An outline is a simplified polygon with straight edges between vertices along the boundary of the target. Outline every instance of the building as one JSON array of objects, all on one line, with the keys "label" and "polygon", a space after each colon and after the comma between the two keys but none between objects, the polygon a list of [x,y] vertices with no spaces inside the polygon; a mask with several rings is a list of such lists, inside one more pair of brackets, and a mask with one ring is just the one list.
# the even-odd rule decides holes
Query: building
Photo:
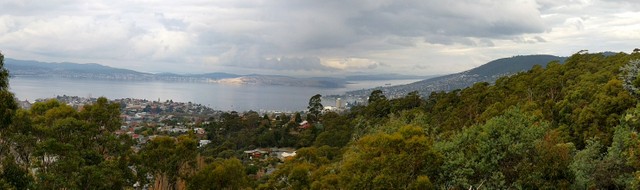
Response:
[{"label": "building", "polygon": [[212,142],[209,140],[200,140],[199,143],[199,147],[203,147]]},{"label": "building", "polygon": [[251,160],[255,158],[260,159],[258,158],[263,158],[263,156],[268,156],[268,155],[270,151],[269,149],[264,149],[265,148],[261,149],[257,149],[244,151],[244,152],[248,157]]}]

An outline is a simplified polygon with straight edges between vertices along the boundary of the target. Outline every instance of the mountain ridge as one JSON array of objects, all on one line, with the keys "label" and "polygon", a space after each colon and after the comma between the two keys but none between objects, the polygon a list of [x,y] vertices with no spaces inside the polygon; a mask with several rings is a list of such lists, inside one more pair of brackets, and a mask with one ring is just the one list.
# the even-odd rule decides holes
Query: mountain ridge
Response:
[{"label": "mountain ridge", "polygon": [[374,90],[382,90],[388,96],[394,98],[401,97],[412,91],[418,91],[421,96],[426,97],[432,92],[445,91],[449,91],[455,89],[459,89],[468,87],[478,82],[486,82],[493,83],[497,79],[503,76],[506,76],[531,69],[535,64],[544,67],[550,62],[555,61],[563,62],[568,58],[554,55],[536,54],[538,55],[518,55],[506,58],[502,58],[491,61],[472,69],[465,71],[431,78],[408,84],[359,90],[346,92],[345,96],[365,98]]},{"label": "mountain ridge", "polygon": [[338,88],[345,87],[349,80],[361,80],[365,76],[370,80],[391,80],[396,78],[401,79],[411,78],[412,79],[423,79],[429,77],[393,74],[367,75],[352,75],[343,78],[329,77],[316,77],[302,78],[280,75],[272,75],[252,74],[244,75],[221,72],[215,72],[198,74],[150,73],[142,72],[126,69],[111,67],[95,63],[86,63],[82,64],[78,63],[62,62],[56,63],[35,61],[31,60],[21,60],[5,58],[5,66],[10,72],[11,76],[28,77],[56,77],[80,79],[114,80],[137,81],[160,81],[183,82],[197,82],[242,85],[265,85],[288,86],[310,87],[331,88]]}]

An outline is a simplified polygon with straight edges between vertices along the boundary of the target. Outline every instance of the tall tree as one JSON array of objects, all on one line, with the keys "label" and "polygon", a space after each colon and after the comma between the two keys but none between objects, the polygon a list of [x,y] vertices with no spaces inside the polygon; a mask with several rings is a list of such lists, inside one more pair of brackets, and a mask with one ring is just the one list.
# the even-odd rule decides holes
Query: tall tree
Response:
[{"label": "tall tree", "polygon": [[368,103],[370,104],[374,102],[382,101],[383,100],[387,100],[386,96],[383,94],[382,90],[378,90],[380,89],[372,91],[368,99]]},{"label": "tall tree", "polygon": [[196,173],[189,179],[189,183],[188,188],[197,190],[202,189],[242,189],[248,185],[247,180],[245,173],[245,169],[241,161],[235,158],[231,158],[233,159],[228,159],[216,161],[206,166],[201,170]]},{"label": "tall tree", "polygon": [[[4,56],[0,51],[0,160],[7,159],[6,156],[11,155],[10,148],[12,141],[6,137],[9,133],[6,129],[11,125],[14,114],[18,107],[11,92],[9,92],[9,74],[8,70],[4,66]],[[5,163],[2,169],[2,175],[0,181],[6,182],[10,184],[16,188],[21,188],[20,184],[16,184],[12,177],[13,173],[11,169],[12,167],[8,167]],[[12,162],[12,159],[4,162],[7,163]],[[14,166],[13,163],[9,163],[10,166]]]},{"label": "tall tree", "polygon": [[391,105],[389,101],[386,97],[381,90],[374,90],[370,95],[368,99],[368,104],[366,108],[367,115],[372,119],[375,118],[383,118],[387,116],[390,112],[391,108]]},{"label": "tall tree", "polygon": [[182,135],[176,139],[164,136],[153,138],[155,139],[149,141],[145,147],[140,152],[140,157],[143,162],[140,170],[146,172],[141,172],[139,177],[143,179],[148,176],[154,176],[153,187],[162,189],[165,188],[174,189],[177,185],[179,181],[184,180],[193,169],[195,164],[197,145],[197,141],[190,136]]},{"label": "tall tree", "polygon": [[629,93],[633,95],[637,98],[640,98],[640,89],[638,88],[640,85],[640,78],[637,76],[640,76],[640,60],[633,60],[621,68],[622,74],[621,72],[619,77],[623,82],[623,86],[625,90],[629,91]]},{"label": "tall tree", "polygon": [[14,112],[18,107],[11,92],[9,92],[9,74],[8,70],[4,66],[4,56],[0,51],[0,129],[1,129],[7,126],[11,123],[11,119]]},{"label": "tall tree", "polygon": [[431,184],[429,178],[437,175],[436,168],[442,164],[441,156],[432,147],[432,140],[426,136],[422,128],[411,126],[403,126],[397,132],[390,134],[380,133],[364,136],[354,143],[345,153],[339,167],[341,184],[343,189],[405,189],[415,186],[430,189]]},{"label": "tall tree", "polygon": [[315,94],[317,95],[312,96],[309,101],[308,110],[309,114],[313,117],[309,117],[307,118],[311,118],[312,121],[317,121],[324,107],[321,102],[321,97],[323,97],[319,94]]}]

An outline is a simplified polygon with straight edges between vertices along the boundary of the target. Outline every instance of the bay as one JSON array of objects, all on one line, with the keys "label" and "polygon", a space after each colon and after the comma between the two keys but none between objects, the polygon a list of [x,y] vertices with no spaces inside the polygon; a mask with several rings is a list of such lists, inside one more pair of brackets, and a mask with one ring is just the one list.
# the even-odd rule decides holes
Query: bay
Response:
[{"label": "bay", "polygon": [[[201,104],[217,110],[232,111],[246,111],[250,110],[261,111],[298,111],[305,110],[310,97],[316,94],[328,95],[341,94],[347,91],[364,89],[391,84],[395,85],[411,83],[418,80],[361,81],[353,81],[344,88],[325,88],[282,86],[238,85],[199,83],[170,82],[152,81],[125,81],[91,80],[56,78],[11,77],[10,82],[10,90],[21,100],[33,101],[40,98],[51,98],[60,95],[87,97],[99,97],[103,96],[109,99],[130,98],[165,101],[170,100],[181,102],[189,102]],[[334,105],[336,100],[323,100],[323,105]]]}]

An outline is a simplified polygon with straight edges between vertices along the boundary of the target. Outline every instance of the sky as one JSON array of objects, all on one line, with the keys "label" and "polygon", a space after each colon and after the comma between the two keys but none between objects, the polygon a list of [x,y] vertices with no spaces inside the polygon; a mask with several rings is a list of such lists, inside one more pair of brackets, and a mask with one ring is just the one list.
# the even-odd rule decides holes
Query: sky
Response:
[{"label": "sky", "polygon": [[640,4],[635,0],[374,0],[185,0],[178,1],[158,0],[0,0],[0,50],[8,58],[54,62],[94,63],[146,72],[200,73],[225,72],[240,74],[278,74],[298,76],[333,76],[358,73],[368,74],[391,73],[414,75],[428,75],[454,73],[474,68],[492,60],[517,55],[544,54],[568,56],[581,50],[592,52],[612,51],[617,52],[629,52],[640,46]]}]

